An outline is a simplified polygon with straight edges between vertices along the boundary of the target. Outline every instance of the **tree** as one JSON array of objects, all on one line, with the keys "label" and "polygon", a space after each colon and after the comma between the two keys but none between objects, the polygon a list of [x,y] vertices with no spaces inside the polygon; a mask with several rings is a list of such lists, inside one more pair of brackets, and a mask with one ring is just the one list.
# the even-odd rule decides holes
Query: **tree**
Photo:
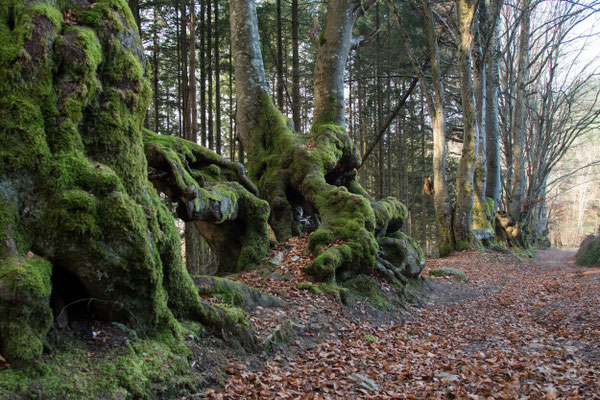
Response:
[{"label": "tree", "polygon": [[[202,301],[183,264],[179,236],[172,217],[150,181],[179,204],[179,215],[209,227],[217,250],[220,236],[228,241],[227,255],[237,248],[239,257],[230,266],[245,266],[261,260],[269,244],[266,227],[267,205],[252,194],[253,186],[244,176],[242,168],[191,142],[141,131],[151,96],[147,65],[133,15],[124,0],[100,0],[88,6],[24,3],[15,0],[0,9],[0,228],[0,342],[2,355],[15,365],[30,365],[41,361],[42,342],[52,323],[49,296],[60,296],[49,277],[54,273],[68,274],[87,294],[97,317],[129,323],[138,333],[180,337],[181,332],[175,317],[196,319],[219,333],[222,329],[235,333],[251,345],[253,337],[236,316]],[[238,232],[236,238],[227,238],[227,229]]]},{"label": "tree", "polygon": [[[364,8],[359,3],[351,0],[333,0],[328,3],[324,26],[317,39],[318,52],[315,70],[315,105],[312,130],[304,137],[294,135],[287,120],[275,107],[268,92],[259,41],[256,11],[253,0],[233,0],[231,4],[230,20],[237,91],[237,124],[241,140],[248,152],[248,169],[250,179],[257,184],[260,196],[269,202],[271,210],[269,222],[278,240],[284,240],[312,226],[309,247],[316,259],[306,270],[318,279],[342,281],[359,273],[370,273],[376,267],[397,283],[420,274],[423,263],[422,254],[413,240],[397,232],[407,215],[406,208],[392,197],[375,202],[358,184],[356,169],[360,164],[360,156],[345,129],[344,78],[345,62],[351,45],[352,29],[355,20]],[[377,256],[378,249],[384,253],[384,257]]]}]

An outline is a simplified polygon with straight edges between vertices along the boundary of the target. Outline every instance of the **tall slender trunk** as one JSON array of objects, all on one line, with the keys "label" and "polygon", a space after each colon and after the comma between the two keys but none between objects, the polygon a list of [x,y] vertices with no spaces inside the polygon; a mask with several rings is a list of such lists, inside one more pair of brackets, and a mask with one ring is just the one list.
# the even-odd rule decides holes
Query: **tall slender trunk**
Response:
[{"label": "tall slender trunk", "polygon": [[187,130],[186,139],[191,141],[197,144],[197,114],[196,91],[196,51],[195,42],[196,38],[195,33],[196,18],[195,13],[195,0],[190,0],[189,38],[189,72],[188,85],[187,102],[190,114],[190,124]]},{"label": "tall slender trunk", "polygon": [[276,43],[277,43],[276,66],[277,72],[276,93],[277,107],[281,110],[283,110],[284,102],[284,94],[283,71],[283,60],[282,25],[281,4],[281,0],[277,0],[276,3],[277,18],[276,22],[277,30],[277,38]]},{"label": "tall slender trunk", "polygon": [[[421,96],[420,124],[421,130],[421,182],[425,182],[426,175],[425,174],[426,163],[425,154],[425,131],[426,133],[424,114],[424,102],[422,94]],[[426,249],[427,234],[426,211],[426,197],[424,191],[421,191],[421,248]]]},{"label": "tall slender trunk", "polygon": [[[381,131],[382,121],[382,107],[383,109],[382,98],[381,65],[381,58],[380,54],[381,50],[381,45],[379,29],[380,29],[380,19],[379,2],[376,5],[376,16],[375,29],[377,30],[376,39],[376,102],[377,106],[376,113],[376,132]],[[378,148],[378,169],[379,167],[377,183],[378,181],[378,193],[380,198],[385,197],[384,180],[385,182],[384,173],[384,145],[383,140],[380,140]]]},{"label": "tall slender trunk", "polygon": [[234,129],[234,119],[233,115],[234,110],[233,105],[233,67],[232,54],[231,43],[229,43],[229,65],[228,69],[229,79],[229,131],[230,153],[230,160],[235,160],[236,144],[236,137]]},{"label": "tall slender trunk", "polygon": [[180,65],[182,77],[182,93],[183,125],[183,129],[182,133],[184,138],[188,137],[190,124],[191,124],[191,114],[188,99],[188,55],[189,57],[187,38],[187,4],[183,0],[182,5],[181,32],[181,46],[182,52],[181,54]]},{"label": "tall slender trunk", "polygon": [[516,221],[520,221],[525,194],[525,165],[524,152],[526,129],[525,121],[526,117],[525,100],[526,102],[526,82],[528,74],[528,57],[530,33],[530,18],[531,14],[530,5],[530,0],[521,0],[519,4],[522,11],[520,30],[519,52],[517,64],[517,87],[513,118],[512,122],[513,130],[512,148],[513,160],[513,176],[512,189],[510,194],[509,211],[510,216]]},{"label": "tall slender trunk", "polygon": [[292,0],[291,10],[292,46],[292,110],[294,127],[294,131],[301,132],[300,98],[300,83],[299,60],[299,31],[298,0]]},{"label": "tall slender trunk", "polygon": [[[159,132],[159,91],[158,84],[159,80],[158,55],[159,51],[158,34],[158,17],[156,7],[153,10],[153,25],[152,29],[153,37],[153,83],[154,111],[154,126],[153,128],[155,132]],[[136,22],[140,22],[136,20]]]},{"label": "tall slender trunk", "polygon": [[201,141],[201,146],[207,146],[207,132],[206,87],[206,49],[205,40],[206,34],[206,12],[205,1],[201,1],[200,24],[200,101],[200,119]]},{"label": "tall slender trunk", "polygon": [[182,55],[181,43],[180,26],[180,19],[179,15],[180,11],[179,6],[179,2],[176,2],[175,5],[176,15],[175,13],[176,35],[176,42],[177,64],[178,65],[177,72],[177,107],[176,107],[178,119],[178,137],[184,137],[183,122],[182,114],[183,106],[183,94],[182,73],[181,68],[179,68]]},{"label": "tall slender trunk", "polygon": [[220,81],[220,67],[219,44],[219,26],[218,19],[219,21],[218,0],[214,0],[214,9],[215,19],[214,28],[215,34],[214,39],[215,69],[215,117],[216,153],[220,155],[222,151],[221,115],[221,104]]},{"label": "tall slender trunk", "polygon": [[472,59],[471,55],[473,42],[473,22],[476,11],[475,7],[478,2],[471,0],[456,0],[457,12],[457,24],[459,28],[458,50],[457,54],[464,130],[463,145],[457,175],[457,193],[453,224],[453,228],[457,250],[470,248],[471,218],[473,203],[473,179],[478,148],[479,135],[475,110],[475,94],[472,76]]},{"label": "tall slender trunk", "polygon": [[[364,144],[365,144],[363,106],[363,96],[362,78],[359,76],[357,79],[357,86],[358,108],[359,147],[361,157],[364,156],[365,149]],[[357,71],[361,71],[362,64],[361,63],[360,53],[360,49],[356,49],[356,57]],[[365,175],[366,165],[365,168],[361,168],[359,172],[360,174],[360,181],[362,186],[365,186]]]},{"label": "tall slender trunk", "polygon": [[211,150],[215,150],[214,143],[213,116],[213,102],[212,59],[212,18],[211,1],[207,0],[206,13],[207,29],[206,38],[207,42],[206,44],[207,56],[206,54],[207,62],[207,114],[208,122],[207,126],[208,146]]}]

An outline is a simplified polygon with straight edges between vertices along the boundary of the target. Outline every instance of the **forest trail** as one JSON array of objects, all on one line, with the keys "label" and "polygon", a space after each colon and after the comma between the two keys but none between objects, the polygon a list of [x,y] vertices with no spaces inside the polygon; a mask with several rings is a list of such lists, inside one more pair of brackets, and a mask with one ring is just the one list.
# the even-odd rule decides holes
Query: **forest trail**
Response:
[{"label": "forest trail", "polygon": [[[464,252],[442,259],[429,260],[423,274],[428,279],[425,288],[430,296],[419,306],[410,306],[401,320],[382,321],[365,316],[360,320],[346,310],[335,312],[335,304],[328,305],[326,295],[313,295],[312,305],[320,311],[319,304],[323,301],[332,329],[324,334],[300,330],[295,340],[298,349],[275,355],[263,368],[253,369],[237,361],[227,370],[230,375],[223,390],[207,390],[205,398],[234,399],[566,399],[599,399],[600,393],[600,271],[574,266],[572,251],[545,250],[538,252],[534,260],[523,262],[513,256],[494,253]],[[461,283],[448,278],[428,278],[431,268],[452,267],[465,271],[469,282]],[[297,323],[302,316],[294,313],[298,307],[312,308],[308,302],[294,304],[293,298],[286,315]],[[321,340],[303,344],[304,335],[320,336]]]}]

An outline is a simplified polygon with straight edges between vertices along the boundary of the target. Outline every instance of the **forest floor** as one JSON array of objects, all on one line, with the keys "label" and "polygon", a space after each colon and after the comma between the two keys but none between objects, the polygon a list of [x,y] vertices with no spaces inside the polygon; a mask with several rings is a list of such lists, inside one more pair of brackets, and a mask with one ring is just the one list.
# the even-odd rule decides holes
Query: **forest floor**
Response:
[{"label": "forest floor", "polygon": [[[280,246],[275,252],[283,254],[280,265],[272,266],[270,276],[263,271],[248,272],[231,278],[285,298],[289,305],[279,309],[257,309],[248,315],[251,323],[263,339],[275,330],[278,334],[271,353],[220,352],[203,343],[197,347],[198,368],[206,372],[220,365],[225,373],[207,390],[184,398],[231,399],[590,399],[600,399],[600,270],[575,266],[573,251],[549,250],[539,251],[533,260],[524,260],[508,254],[472,252],[457,253],[447,258],[428,260],[415,304],[407,304],[403,312],[381,311],[367,302],[356,302],[351,308],[341,305],[337,296],[325,290],[312,289],[301,271],[307,260],[303,254],[303,241],[299,239],[289,247]],[[460,282],[448,277],[429,277],[429,270],[450,266],[465,272],[468,282]],[[391,288],[380,282],[383,289],[389,292]]]}]

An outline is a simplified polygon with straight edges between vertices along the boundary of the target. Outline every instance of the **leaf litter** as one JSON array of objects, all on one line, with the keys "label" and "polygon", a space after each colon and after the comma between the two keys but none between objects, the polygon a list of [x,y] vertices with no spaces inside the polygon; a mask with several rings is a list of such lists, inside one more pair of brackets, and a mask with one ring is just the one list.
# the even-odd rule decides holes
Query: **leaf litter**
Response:
[{"label": "leaf litter", "polygon": [[[231,360],[224,387],[208,389],[203,395],[208,399],[555,399],[600,399],[600,275],[589,269],[575,266],[572,261],[573,253],[555,250],[540,251],[534,260],[524,263],[509,254],[462,252],[443,259],[429,260],[423,273],[429,293],[422,305],[409,305],[406,312],[381,313],[360,301],[352,307],[344,307],[334,294],[301,289],[302,284],[312,284],[301,269],[312,261],[305,250],[307,241],[305,236],[276,247],[274,254],[282,253],[280,264],[265,271],[251,271],[231,278],[285,299],[289,304],[282,309],[257,309],[248,316],[259,337],[264,338],[284,321],[291,321],[295,334],[263,367],[249,366],[241,360]],[[454,267],[466,273],[469,283],[428,276],[429,269]],[[381,281],[380,286],[389,293],[392,289]]]}]

